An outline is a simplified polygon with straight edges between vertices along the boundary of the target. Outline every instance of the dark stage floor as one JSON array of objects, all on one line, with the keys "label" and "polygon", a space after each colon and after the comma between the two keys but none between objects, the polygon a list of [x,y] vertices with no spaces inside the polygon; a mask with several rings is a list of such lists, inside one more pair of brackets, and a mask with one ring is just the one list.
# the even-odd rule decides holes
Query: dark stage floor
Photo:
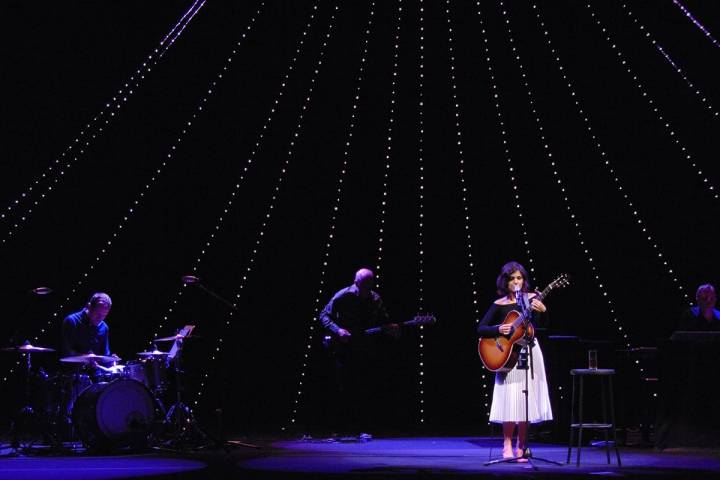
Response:
[{"label": "dark stage floor", "polygon": [[[474,477],[485,476],[515,478],[544,477],[572,478],[601,477],[642,478],[720,478],[720,452],[716,450],[678,450],[658,453],[650,449],[621,449],[623,468],[607,464],[604,450],[596,447],[584,447],[581,468],[571,465],[557,466],[538,461],[536,471],[528,464],[501,464],[485,467],[483,463],[501,454],[498,438],[476,437],[414,437],[410,438],[377,438],[367,442],[329,442],[322,439],[300,440],[252,439],[260,448],[233,446],[226,451],[216,449],[182,454],[156,453],[107,456],[91,456],[78,453],[62,456],[38,454],[0,459],[0,479],[34,479],[55,477],[85,479],[111,479],[144,477],[163,478],[248,478],[252,479],[297,478],[340,478],[370,476],[375,478],[460,477]],[[557,444],[535,444],[532,455],[562,462],[566,460],[566,446]]]}]

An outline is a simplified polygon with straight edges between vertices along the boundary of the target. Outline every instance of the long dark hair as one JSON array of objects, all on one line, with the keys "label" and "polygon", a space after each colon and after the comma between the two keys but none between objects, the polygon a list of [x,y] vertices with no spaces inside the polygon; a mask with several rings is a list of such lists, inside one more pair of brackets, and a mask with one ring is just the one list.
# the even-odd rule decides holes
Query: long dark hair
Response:
[{"label": "long dark hair", "polygon": [[507,287],[510,280],[510,277],[514,272],[519,271],[522,276],[524,281],[523,284],[522,291],[526,293],[530,291],[531,287],[526,270],[520,263],[513,261],[507,263],[502,267],[499,275],[496,281],[497,293],[500,295],[507,295],[510,293]]}]

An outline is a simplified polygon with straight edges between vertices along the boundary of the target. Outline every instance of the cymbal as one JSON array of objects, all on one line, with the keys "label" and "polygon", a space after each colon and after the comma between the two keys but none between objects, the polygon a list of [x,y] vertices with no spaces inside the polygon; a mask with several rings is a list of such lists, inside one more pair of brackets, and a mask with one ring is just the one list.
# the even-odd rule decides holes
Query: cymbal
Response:
[{"label": "cymbal", "polygon": [[60,359],[61,362],[72,363],[81,363],[102,362],[112,362],[122,360],[118,357],[112,356],[104,356],[92,354],[88,354],[84,355],[74,356],[65,357]]},{"label": "cymbal", "polygon": [[55,349],[43,347],[37,347],[30,344],[26,344],[18,346],[2,348],[0,350],[4,351],[15,352],[54,352]]},{"label": "cymbal", "polygon": [[168,337],[158,338],[154,339],[153,342],[173,341],[180,339],[188,338],[187,337],[187,336],[178,334],[173,336]]},{"label": "cymbal", "polygon": [[164,352],[157,350],[153,351],[139,352],[136,353],[140,356],[147,357],[152,357],[156,356],[158,357],[162,356],[166,356],[170,353],[168,352]]}]

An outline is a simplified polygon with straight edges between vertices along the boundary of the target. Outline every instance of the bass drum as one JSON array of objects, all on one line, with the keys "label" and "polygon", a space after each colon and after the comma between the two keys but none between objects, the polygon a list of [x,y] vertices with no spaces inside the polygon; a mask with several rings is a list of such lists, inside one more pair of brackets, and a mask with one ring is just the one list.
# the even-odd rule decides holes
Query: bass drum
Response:
[{"label": "bass drum", "polygon": [[91,385],[82,392],[75,402],[73,409],[73,422],[84,445],[89,448],[100,449],[129,447],[140,448],[146,446],[153,426],[158,416],[157,402],[143,384],[131,379],[119,379],[109,383],[99,383]]}]

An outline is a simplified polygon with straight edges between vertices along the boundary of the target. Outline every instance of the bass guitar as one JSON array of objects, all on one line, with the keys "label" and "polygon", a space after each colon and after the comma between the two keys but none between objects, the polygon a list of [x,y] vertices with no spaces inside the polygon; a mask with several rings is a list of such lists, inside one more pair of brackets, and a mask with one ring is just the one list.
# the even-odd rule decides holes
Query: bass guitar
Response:
[{"label": "bass guitar", "polygon": [[[437,320],[435,316],[431,314],[427,314],[425,315],[417,315],[410,320],[397,324],[401,328],[425,325],[436,323]],[[334,334],[324,336],[323,341],[324,347],[329,348],[337,347],[340,344],[348,343],[353,337],[340,337]],[[367,336],[375,335],[388,330],[388,326],[380,326],[367,329],[362,332],[362,335]]]},{"label": "bass guitar", "polygon": [[[513,309],[506,316],[501,324],[512,324],[510,334],[493,337],[480,338],[478,342],[478,352],[485,368],[493,372],[508,372],[516,365],[521,348],[532,341],[534,337],[534,327],[525,314]],[[569,284],[569,278],[567,274],[561,274],[533,298],[541,301],[555,289],[564,287]]]}]

